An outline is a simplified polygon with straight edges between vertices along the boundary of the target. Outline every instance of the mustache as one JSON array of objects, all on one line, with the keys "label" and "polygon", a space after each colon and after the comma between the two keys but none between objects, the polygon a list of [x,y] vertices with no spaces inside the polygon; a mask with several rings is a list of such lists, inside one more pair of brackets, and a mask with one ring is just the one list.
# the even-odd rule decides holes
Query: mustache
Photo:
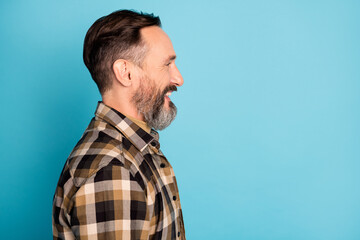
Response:
[{"label": "mustache", "polygon": [[163,90],[162,95],[163,96],[165,96],[167,92],[172,91],[177,91],[177,87],[174,85],[170,85],[168,86]]}]

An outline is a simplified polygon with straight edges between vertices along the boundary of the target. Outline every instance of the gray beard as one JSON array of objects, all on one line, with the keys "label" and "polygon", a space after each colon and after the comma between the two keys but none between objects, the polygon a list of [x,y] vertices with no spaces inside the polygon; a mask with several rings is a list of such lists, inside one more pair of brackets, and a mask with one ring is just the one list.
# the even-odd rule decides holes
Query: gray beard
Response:
[{"label": "gray beard", "polygon": [[134,95],[132,99],[135,104],[139,113],[144,115],[145,122],[152,128],[156,130],[162,130],[169,126],[175,118],[177,113],[177,108],[170,100],[169,105],[169,110],[165,109],[164,102],[165,102],[164,98],[169,89],[167,88],[161,93],[152,94],[157,91],[155,91],[155,87],[150,87],[152,88],[147,89],[143,86],[144,82],[139,88]]},{"label": "gray beard", "polygon": [[169,104],[169,110],[164,109],[164,105],[163,103],[159,109],[157,109],[157,108],[144,114],[144,116],[145,120],[150,127],[155,129],[156,130],[162,130],[169,126],[171,123],[175,118],[177,113],[177,109],[175,105],[171,102]]}]

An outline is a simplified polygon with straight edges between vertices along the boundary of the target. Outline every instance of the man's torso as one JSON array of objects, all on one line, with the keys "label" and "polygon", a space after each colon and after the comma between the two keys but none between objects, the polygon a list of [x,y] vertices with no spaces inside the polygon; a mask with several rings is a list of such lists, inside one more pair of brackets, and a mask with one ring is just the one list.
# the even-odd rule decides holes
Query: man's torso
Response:
[{"label": "man's torso", "polygon": [[95,116],[70,155],[61,174],[55,194],[53,205],[53,229],[54,239],[185,239],[182,213],[177,185],[174,173],[170,164],[161,152],[157,132],[152,130],[150,134],[145,131],[123,115],[100,102]]}]

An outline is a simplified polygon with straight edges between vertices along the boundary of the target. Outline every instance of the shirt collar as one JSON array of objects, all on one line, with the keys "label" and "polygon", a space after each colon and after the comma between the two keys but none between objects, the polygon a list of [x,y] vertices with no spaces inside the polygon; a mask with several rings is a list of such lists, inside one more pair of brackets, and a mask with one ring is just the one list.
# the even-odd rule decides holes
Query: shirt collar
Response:
[{"label": "shirt collar", "polygon": [[151,129],[147,124],[147,123],[143,121],[127,115],[124,116],[128,118],[131,120],[131,121],[140,127],[145,131],[148,133],[152,132],[151,131]]},{"label": "shirt collar", "polygon": [[138,150],[142,151],[146,148],[148,144],[154,140],[154,139],[158,141],[158,135],[156,131],[152,130],[151,129],[151,133],[155,135],[153,136],[145,131],[128,118],[121,113],[99,101],[95,113],[97,117],[102,119],[120,131]]}]

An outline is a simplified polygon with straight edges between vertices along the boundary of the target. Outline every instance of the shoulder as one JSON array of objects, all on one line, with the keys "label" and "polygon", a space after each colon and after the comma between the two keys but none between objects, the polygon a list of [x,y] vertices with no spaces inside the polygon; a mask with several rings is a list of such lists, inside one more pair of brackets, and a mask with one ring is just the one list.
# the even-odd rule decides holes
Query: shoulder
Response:
[{"label": "shoulder", "polygon": [[93,118],[89,125],[69,156],[67,162],[68,175],[72,180],[73,184],[77,187],[81,187],[85,182],[100,172],[112,170],[113,171],[120,169],[129,172],[130,175],[136,179],[143,188],[146,188],[146,179],[143,179],[143,174],[138,163],[132,155],[133,153],[128,149],[131,142],[127,139],[114,127],[101,119]]},{"label": "shoulder", "polygon": [[104,121],[98,120],[94,118],[89,125],[68,158],[67,162],[69,174],[73,180],[75,186],[79,187],[90,177],[104,167],[109,165],[126,166],[123,154],[123,137],[119,131]]}]

